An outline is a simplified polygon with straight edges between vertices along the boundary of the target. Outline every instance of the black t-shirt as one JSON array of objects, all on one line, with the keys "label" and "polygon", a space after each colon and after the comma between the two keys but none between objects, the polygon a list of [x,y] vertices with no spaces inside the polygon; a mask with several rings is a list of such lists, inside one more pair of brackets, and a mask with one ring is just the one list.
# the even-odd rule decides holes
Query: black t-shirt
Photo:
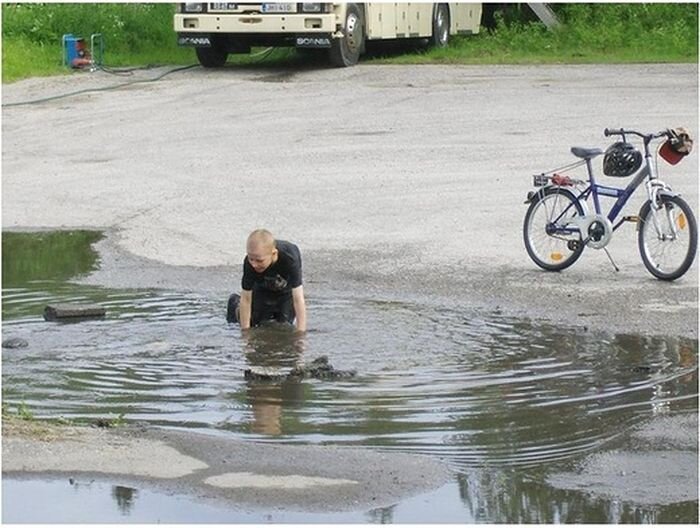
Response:
[{"label": "black t-shirt", "polygon": [[243,264],[242,290],[255,290],[274,295],[289,295],[292,289],[302,285],[302,264],[300,250],[295,244],[278,239],[275,244],[278,251],[278,260],[261,273],[256,273],[246,257]]}]

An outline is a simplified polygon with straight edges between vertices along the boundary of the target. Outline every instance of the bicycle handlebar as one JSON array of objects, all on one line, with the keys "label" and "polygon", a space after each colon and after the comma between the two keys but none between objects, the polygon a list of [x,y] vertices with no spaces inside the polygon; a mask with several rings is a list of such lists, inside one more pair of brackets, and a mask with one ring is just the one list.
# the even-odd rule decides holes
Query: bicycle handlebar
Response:
[{"label": "bicycle handlebar", "polygon": [[604,133],[605,137],[608,137],[612,135],[621,135],[626,132],[622,129],[613,129],[605,128]]},{"label": "bicycle handlebar", "polygon": [[671,132],[667,129],[664,130],[657,133],[645,134],[634,130],[624,129],[613,129],[605,128],[604,133],[606,137],[613,135],[621,135],[624,137],[626,134],[638,136],[642,138],[647,142],[657,138],[664,137],[671,137]]}]

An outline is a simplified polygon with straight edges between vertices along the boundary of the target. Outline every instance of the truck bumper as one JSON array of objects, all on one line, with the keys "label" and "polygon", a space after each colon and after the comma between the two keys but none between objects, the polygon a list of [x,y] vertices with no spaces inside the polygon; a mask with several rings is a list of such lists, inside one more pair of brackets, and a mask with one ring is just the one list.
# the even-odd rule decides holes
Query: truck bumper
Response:
[{"label": "truck bumper", "polygon": [[334,13],[325,13],[321,14],[296,14],[274,15],[267,14],[255,15],[248,15],[186,14],[176,14],[174,18],[174,29],[178,34],[193,33],[228,33],[259,34],[272,33],[277,34],[284,33],[295,34],[334,33],[336,29],[336,18]]}]

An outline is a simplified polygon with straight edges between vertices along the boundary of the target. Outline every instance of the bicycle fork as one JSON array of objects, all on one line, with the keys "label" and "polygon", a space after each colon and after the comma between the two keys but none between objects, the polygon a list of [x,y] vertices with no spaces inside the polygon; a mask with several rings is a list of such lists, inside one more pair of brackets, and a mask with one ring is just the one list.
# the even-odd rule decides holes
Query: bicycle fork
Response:
[{"label": "bicycle fork", "polygon": [[[674,241],[678,236],[678,231],[672,215],[672,208],[665,206],[662,200],[663,195],[676,195],[669,186],[660,180],[656,179],[647,182],[647,192],[650,202],[650,211],[657,236],[660,241]],[[663,219],[667,222],[668,230],[664,230],[661,225]],[[660,215],[662,209],[665,213],[661,218]]]}]

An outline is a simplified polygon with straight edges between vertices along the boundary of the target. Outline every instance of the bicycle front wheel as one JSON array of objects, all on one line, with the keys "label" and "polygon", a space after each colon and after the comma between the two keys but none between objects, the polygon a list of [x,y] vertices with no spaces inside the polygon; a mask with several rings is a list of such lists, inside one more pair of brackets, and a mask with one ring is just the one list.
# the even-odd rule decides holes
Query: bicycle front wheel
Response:
[{"label": "bicycle front wheel", "polygon": [[654,209],[649,200],[644,204],[639,214],[638,243],[642,260],[645,266],[651,274],[660,279],[670,281],[677,279],[687,272],[694,260],[697,248],[697,222],[690,207],[680,196],[667,196],[661,198],[661,209]]},{"label": "bicycle front wheel", "polygon": [[560,271],[570,266],[580,257],[584,248],[580,230],[571,223],[573,218],[584,214],[582,206],[571,192],[557,187],[550,187],[542,190],[534,198],[525,216],[523,229],[524,241],[527,252],[531,259],[540,267],[549,271]]}]

